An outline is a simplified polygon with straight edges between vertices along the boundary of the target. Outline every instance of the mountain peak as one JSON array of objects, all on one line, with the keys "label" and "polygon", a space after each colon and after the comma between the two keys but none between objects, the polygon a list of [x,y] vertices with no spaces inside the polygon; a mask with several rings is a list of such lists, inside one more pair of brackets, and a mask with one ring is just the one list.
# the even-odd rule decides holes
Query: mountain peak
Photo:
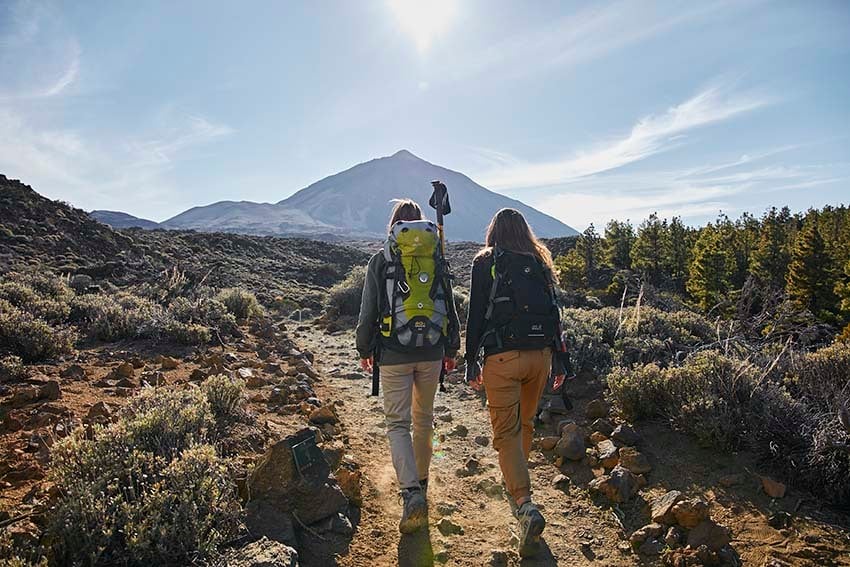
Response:
[{"label": "mountain peak", "polygon": [[421,159],[416,156],[406,149],[401,149],[391,156],[389,157],[396,158],[408,158]]}]

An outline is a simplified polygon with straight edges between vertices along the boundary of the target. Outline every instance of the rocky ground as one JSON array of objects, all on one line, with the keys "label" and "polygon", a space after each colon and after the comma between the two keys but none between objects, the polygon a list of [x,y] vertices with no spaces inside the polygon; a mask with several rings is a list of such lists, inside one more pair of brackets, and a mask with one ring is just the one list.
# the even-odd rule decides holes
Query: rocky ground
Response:
[{"label": "rocky ground", "polygon": [[[288,565],[280,558],[296,549],[302,565],[519,565],[514,548],[516,534],[502,486],[483,398],[459,383],[459,375],[448,376],[447,392],[437,394],[429,530],[402,538],[396,529],[401,510],[384,427],[380,398],[369,397],[370,379],[358,371],[351,331],[328,334],[313,324],[265,320],[254,323],[244,337],[222,347],[201,351],[138,343],[90,348],[62,364],[37,366],[27,382],[2,385],[3,424],[0,433],[0,525],[16,542],[37,545],[42,513],[56,495],[48,477],[50,445],[73,427],[109,422],[130,397],[146,386],[190,387],[212,373],[230,373],[247,381],[248,407],[257,423],[231,435],[227,451],[243,461],[247,533],[228,557],[228,565],[260,565],[262,557],[277,557],[271,565]],[[819,565],[850,565],[850,535],[847,518],[826,509],[818,501],[759,476],[747,454],[725,455],[705,450],[660,423],[630,428],[606,404],[600,383],[580,377],[568,384],[575,409],[551,416],[539,429],[530,463],[535,495],[548,520],[543,553],[524,565],[661,565],[664,550],[668,564]],[[308,426],[307,436],[317,440],[330,467],[317,484],[303,485],[295,472],[287,443]]]},{"label": "rocky ground", "polygon": [[[530,464],[536,498],[548,519],[544,551],[537,559],[523,561],[524,565],[633,565],[662,564],[661,552],[667,547],[675,550],[666,560],[678,565],[720,562],[748,565],[850,565],[850,534],[847,517],[827,510],[805,494],[794,492],[753,472],[754,464],[746,454],[724,455],[695,446],[693,440],[672,431],[662,423],[632,428],[622,422],[603,399],[600,383],[580,377],[567,385],[575,410],[553,416],[539,428]],[[316,355],[317,366],[325,379],[316,388],[324,398],[336,400],[353,458],[362,464],[364,509],[348,555],[339,559],[342,565],[518,564],[520,560],[513,550],[514,524],[504,497],[496,454],[492,447],[484,399],[459,383],[459,375],[451,376],[445,393],[438,393],[429,531],[421,534],[401,537],[397,530],[400,509],[379,398],[369,397],[370,379],[357,371],[352,334],[346,331],[329,336],[308,327],[297,334],[295,341]]]}]

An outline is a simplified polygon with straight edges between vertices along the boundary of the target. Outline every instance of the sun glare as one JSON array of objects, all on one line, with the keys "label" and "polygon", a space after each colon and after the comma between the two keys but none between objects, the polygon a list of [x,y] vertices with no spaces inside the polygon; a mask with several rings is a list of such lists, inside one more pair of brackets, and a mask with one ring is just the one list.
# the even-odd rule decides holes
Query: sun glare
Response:
[{"label": "sun glare", "polygon": [[434,39],[448,27],[456,12],[456,0],[389,0],[389,4],[402,29],[413,39],[419,51],[424,52],[428,50]]}]

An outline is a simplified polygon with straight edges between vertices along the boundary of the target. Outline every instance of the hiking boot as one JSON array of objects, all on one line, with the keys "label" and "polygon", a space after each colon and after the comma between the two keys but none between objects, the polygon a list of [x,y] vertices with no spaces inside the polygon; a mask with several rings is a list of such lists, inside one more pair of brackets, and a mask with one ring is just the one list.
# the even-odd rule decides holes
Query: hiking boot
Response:
[{"label": "hiking boot", "polygon": [[540,535],[544,530],[546,523],[544,518],[538,509],[531,501],[527,501],[520,506],[516,511],[519,527],[519,555],[522,557],[530,557],[534,555],[539,551],[540,545]]},{"label": "hiking boot", "polygon": [[425,479],[420,480],[420,486],[423,493],[423,495],[427,503],[427,499],[428,483],[429,479],[425,477]]},{"label": "hiking boot", "polygon": [[424,493],[420,488],[402,489],[401,496],[403,503],[403,512],[399,527],[399,531],[404,534],[410,534],[426,526],[428,521],[428,511]]}]

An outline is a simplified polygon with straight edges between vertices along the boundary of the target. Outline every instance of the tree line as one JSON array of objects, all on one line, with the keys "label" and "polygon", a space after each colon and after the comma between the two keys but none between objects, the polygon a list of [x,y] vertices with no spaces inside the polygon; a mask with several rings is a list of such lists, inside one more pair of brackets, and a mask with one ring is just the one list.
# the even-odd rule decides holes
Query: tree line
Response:
[{"label": "tree line", "polygon": [[648,284],[661,291],[674,294],[704,312],[724,311],[734,305],[744,289],[757,290],[762,297],[772,294],[781,294],[800,309],[810,312],[823,322],[838,327],[850,322],[850,206],[834,206],[793,214],[788,207],[768,209],[760,219],[746,212],[734,220],[721,213],[716,220],[701,227],[687,227],[678,216],[668,220],[653,213],[635,228],[629,221],[610,220],[601,236],[592,224],[576,238],[574,247],[558,257],[556,263],[562,286],[569,290],[585,290],[607,302],[615,302],[625,297],[625,287],[637,277],[642,286]]}]

